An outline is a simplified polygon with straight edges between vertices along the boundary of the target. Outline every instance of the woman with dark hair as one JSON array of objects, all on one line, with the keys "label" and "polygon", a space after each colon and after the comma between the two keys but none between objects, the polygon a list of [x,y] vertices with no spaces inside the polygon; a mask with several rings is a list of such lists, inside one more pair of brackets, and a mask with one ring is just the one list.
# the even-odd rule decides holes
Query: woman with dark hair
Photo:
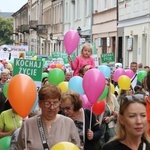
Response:
[{"label": "woman with dark hair", "polygon": [[116,135],[113,140],[107,143],[103,146],[102,150],[145,150],[149,150],[150,148],[150,142],[149,144],[150,138],[147,132],[147,125],[146,108],[146,104],[144,101],[144,96],[141,94],[135,94],[137,95],[127,96],[125,97],[121,100],[119,114],[117,129]]},{"label": "woman with dark hair", "polygon": [[92,112],[92,116],[91,127],[90,129],[90,114],[91,112],[88,110],[84,110],[82,107],[82,102],[80,98],[79,94],[73,91],[68,91],[64,93],[62,93],[61,100],[61,109],[64,113],[67,116],[73,119],[74,122],[78,130],[78,131],[80,138],[82,147],[83,145],[83,150],[100,150],[100,144],[99,140],[101,135],[101,131],[98,124],[97,124],[95,115]]}]

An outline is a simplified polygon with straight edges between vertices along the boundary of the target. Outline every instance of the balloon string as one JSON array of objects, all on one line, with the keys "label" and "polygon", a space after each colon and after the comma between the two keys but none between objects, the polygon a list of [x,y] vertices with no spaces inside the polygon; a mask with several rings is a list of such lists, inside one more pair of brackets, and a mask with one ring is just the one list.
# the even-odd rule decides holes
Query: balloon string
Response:
[{"label": "balloon string", "polygon": [[26,125],[25,118],[23,119],[24,125],[24,130],[25,134],[24,132],[25,136],[25,149],[27,150],[27,136]]},{"label": "balloon string", "polygon": [[92,109],[93,105],[91,106],[90,117],[90,122],[89,129],[91,130],[92,117]]}]

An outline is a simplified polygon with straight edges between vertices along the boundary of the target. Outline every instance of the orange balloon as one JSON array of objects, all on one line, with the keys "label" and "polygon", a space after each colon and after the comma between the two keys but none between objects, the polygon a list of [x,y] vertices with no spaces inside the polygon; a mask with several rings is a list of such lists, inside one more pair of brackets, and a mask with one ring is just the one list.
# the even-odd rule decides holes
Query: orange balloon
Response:
[{"label": "orange balloon", "polygon": [[35,83],[30,77],[24,74],[19,74],[15,76],[10,80],[8,88],[8,98],[10,103],[13,108],[20,116],[24,118],[25,117],[29,115],[30,111],[32,108],[36,100],[37,90]]},{"label": "orange balloon", "polygon": [[58,63],[57,65],[56,63],[56,68],[62,69],[63,65],[62,63]]}]

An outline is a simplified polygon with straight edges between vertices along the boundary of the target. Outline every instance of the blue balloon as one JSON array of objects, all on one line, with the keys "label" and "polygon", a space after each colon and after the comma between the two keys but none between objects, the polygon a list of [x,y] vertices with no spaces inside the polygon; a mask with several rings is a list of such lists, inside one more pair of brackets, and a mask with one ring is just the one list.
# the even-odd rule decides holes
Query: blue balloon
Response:
[{"label": "blue balloon", "polygon": [[99,68],[98,69],[102,72],[105,77],[106,78],[110,78],[111,74],[111,71],[109,67],[105,65],[101,65],[97,67]]},{"label": "blue balloon", "polygon": [[68,85],[68,89],[71,90],[72,90],[78,93],[79,94],[84,94],[83,86],[82,85],[82,81],[83,79],[79,76],[73,76],[69,81]]},{"label": "blue balloon", "polygon": [[14,64],[14,58],[10,58],[12,59],[8,60],[9,63]]}]

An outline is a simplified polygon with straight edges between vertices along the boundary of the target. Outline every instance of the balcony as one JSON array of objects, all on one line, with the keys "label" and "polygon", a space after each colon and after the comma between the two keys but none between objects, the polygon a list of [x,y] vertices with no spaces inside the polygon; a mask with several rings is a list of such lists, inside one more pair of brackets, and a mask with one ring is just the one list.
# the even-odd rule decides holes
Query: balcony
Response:
[{"label": "balcony", "polygon": [[35,30],[37,29],[38,21],[36,20],[30,20],[29,23],[29,28]]},{"label": "balcony", "polygon": [[16,32],[21,32],[21,26],[21,25],[17,27],[19,28],[16,28]]},{"label": "balcony", "polygon": [[37,34],[42,37],[46,37],[48,32],[48,28],[47,25],[37,25]]},{"label": "balcony", "polygon": [[29,33],[29,25],[24,25],[26,24],[22,25],[21,26],[21,33],[26,33],[24,32]]}]

